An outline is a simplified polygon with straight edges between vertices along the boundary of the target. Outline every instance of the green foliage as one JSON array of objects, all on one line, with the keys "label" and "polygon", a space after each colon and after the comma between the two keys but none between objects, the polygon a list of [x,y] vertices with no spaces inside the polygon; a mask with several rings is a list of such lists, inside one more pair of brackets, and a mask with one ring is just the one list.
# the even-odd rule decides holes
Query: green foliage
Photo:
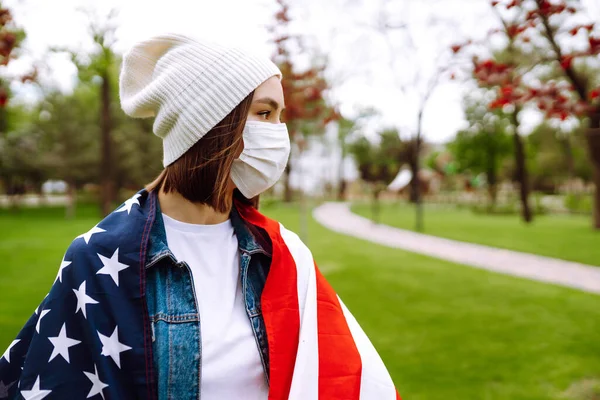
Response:
[{"label": "green foliage", "polygon": [[116,116],[119,122],[113,133],[113,138],[115,145],[115,157],[118,161],[115,166],[117,187],[126,187],[135,190],[152,181],[160,172],[163,168],[162,161],[162,141],[152,133],[152,127],[153,123],[152,119],[132,119],[124,115],[121,110]]},{"label": "green foliage", "polygon": [[371,189],[372,195],[372,203],[371,207],[372,215],[372,220],[377,223],[379,222],[379,195],[394,179],[397,176],[402,165],[408,161],[407,157],[411,155],[411,143],[406,144],[401,141],[399,133],[396,129],[388,129],[383,131],[379,132],[379,143],[373,143],[363,136],[349,146],[349,153],[353,155],[358,167],[362,180],[368,183]]},{"label": "green foliage", "polygon": [[565,207],[572,213],[590,214],[592,213],[592,196],[584,194],[568,194],[565,196],[564,203]]},{"label": "green foliage", "polygon": [[432,170],[436,171],[440,170],[440,167],[437,162],[438,157],[442,154],[440,151],[433,151],[429,153],[425,159],[424,163],[426,167]]},{"label": "green foliage", "polygon": [[70,96],[57,92],[48,93],[44,101],[33,110],[31,117],[31,127],[36,131],[41,132],[43,149],[42,157],[50,178],[61,179],[78,186],[88,182],[96,182],[99,178],[99,132],[97,112],[99,105],[98,97],[93,89],[87,85],[79,85]]},{"label": "green foliage", "polygon": [[543,122],[533,130],[527,138],[528,148],[528,168],[531,175],[532,189],[553,192],[558,185],[567,179],[577,177],[589,182],[592,177],[592,168],[587,156],[585,146],[584,130],[580,128],[572,132],[563,132],[558,128],[553,127],[547,122]]},{"label": "green foliage", "polygon": [[469,172],[473,174],[485,173],[497,177],[503,162],[512,154],[512,142],[508,130],[511,122],[499,112],[490,111],[484,99],[475,96],[465,97],[465,114],[469,125],[467,129],[458,132],[455,138],[448,146],[455,160],[457,172]]},{"label": "green foliage", "polygon": [[32,155],[40,154],[39,133],[35,132],[32,133],[27,130],[17,130],[6,133],[3,137],[0,137],[0,177],[4,182],[6,191],[10,194],[24,194],[27,185],[33,185],[37,187],[41,184],[45,177],[45,173],[43,164],[40,158]]},{"label": "green foliage", "polygon": [[342,141],[343,141],[352,133],[356,126],[356,121],[342,117],[337,121],[338,125],[338,138]]},{"label": "green foliage", "polygon": [[[520,205],[516,198],[511,201],[502,205],[496,204],[492,206],[488,204],[485,205],[481,204],[476,204],[468,207],[476,214],[500,215],[511,216],[518,216],[521,212]],[[541,196],[532,196],[534,203],[532,209],[533,215],[543,215],[548,213],[548,209],[541,203]]]},{"label": "green foliage", "polygon": [[403,163],[403,155],[405,151],[405,146],[401,139],[397,130],[393,129],[388,129],[379,133],[380,142],[376,144],[372,142],[365,137],[361,137],[349,146],[349,151],[354,157],[363,180],[372,184],[387,185],[396,177]]},{"label": "green foliage", "polygon": [[[68,94],[55,91],[47,92],[41,102],[29,109],[13,106],[8,108],[9,133],[4,138],[0,138],[0,177],[8,186],[39,185],[44,179],[60,179],[79,187],[84,184],[100,182],[102,171],[100,165],[100,104],[98,72],[99,65],[93,56],[87,63],[79,62],[80,79],[72,93]],[[118,92],[118,79],[112,79],[111,86],[112,164],[117,188],[126,187],[134,191],[155,178],[162,168],[162,142],[152,134],[152,121],[128,118],[120,108]],[[114,55],[107,58],[113,62],[108,66],[111,76],[118,77],[120,58]]]}]

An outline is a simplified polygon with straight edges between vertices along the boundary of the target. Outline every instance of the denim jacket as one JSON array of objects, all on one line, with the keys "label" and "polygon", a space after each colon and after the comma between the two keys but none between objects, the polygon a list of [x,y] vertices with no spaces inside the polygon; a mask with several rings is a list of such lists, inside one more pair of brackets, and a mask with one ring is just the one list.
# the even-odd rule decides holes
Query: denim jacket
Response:
[{"label": "denim jacket", "polygon": [[[146,264],[146,288],[148,312],[152,328],[152,337],[153,359],[159,399],[199,399],[202,376],[202,347],[200,319],[191,271],[186,262],[178,262],[168,246],[164,224],[158,200],[156,201],[155,220],[151,229]],[[271,262],[271,247],[266,233],[244,223],[234,206],[230,216],[239,245],[240,261],[240,275],[247,313],[254,335],[265,373],[265,380],[269,383],[269,356],[266,330],[261,311],[261,296]]]},{"label": "denim jacket", "polygon": [[[142,190],[84,234],[77,236],[65,252],[57,277],[48,293],[0,359],[0,398],[22,398],[24,393],[42,390],[52,398],[87,398],[100,396],[109,399],[198,399],[200,395],[202,348],[200,320],[192,277],[188,265],[177,261],[167,245],[165,229],[156,193]],[[243,221],[234,206],[230,216],[238,241],[240,253],[240,275],[247,313],[263,365],[266,381],[269,385],[269,349],[261,304],[261,297],[271,265],[273,246],[266,232],[259,227]],[[56,338],[64,335],[72,341],[67,352],[55,353],[56,344],[47,338]]]}]

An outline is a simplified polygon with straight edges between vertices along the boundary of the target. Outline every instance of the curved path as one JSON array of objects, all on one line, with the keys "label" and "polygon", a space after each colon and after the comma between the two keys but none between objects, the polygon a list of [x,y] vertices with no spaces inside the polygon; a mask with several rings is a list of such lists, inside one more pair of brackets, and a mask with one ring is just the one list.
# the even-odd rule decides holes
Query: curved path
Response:
[{"label": "curved path", "polygon": [[502,273],[565,286],[593,293],[600,294],[600,268],[579,263],[514,251],[458,241],[427,235],[383,225],[378,225],[365,218],[352,213],[349,204],[341,203],[326,203],[312,211],[314,218],[322,225],[336,232],[384,245],[430,256],[457,263]]}]

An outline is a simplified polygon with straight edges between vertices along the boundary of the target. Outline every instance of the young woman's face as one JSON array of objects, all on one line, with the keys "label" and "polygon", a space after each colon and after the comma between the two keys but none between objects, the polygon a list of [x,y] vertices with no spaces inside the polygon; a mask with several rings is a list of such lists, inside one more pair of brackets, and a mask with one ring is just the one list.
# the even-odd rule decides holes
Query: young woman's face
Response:
[{"label": "young woman's face", "polygon": [[[280,79],[276,76],[273,76],[255,89],[247,120],[260,121],[277,124],[281,122],[281,115],[285,108],[283,90]],[[237,159],[243,151],[243,141],[241,141],[239,147],[236,152]],[[232,192],[236,186],[229,177],[229,188]]]},{"label": "young woman's face", "polygon": [[285,107],[284,100],[283,91],[280,79],[276,76],[273,76],[255,89],[251,106],[248,116],[248,120],[259,121],[274,123],[280,123],[281,115]]}]

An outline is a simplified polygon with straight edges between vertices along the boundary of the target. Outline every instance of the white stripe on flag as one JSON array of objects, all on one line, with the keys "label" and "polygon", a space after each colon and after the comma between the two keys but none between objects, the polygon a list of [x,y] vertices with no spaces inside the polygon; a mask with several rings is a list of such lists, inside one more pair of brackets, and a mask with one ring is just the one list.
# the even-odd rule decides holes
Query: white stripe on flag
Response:
[{"label": "white stripe on flag", "polygon": [[339,301],[345,317],[361,358],[362,366],[360,400],[396,400],[396,390],[388,371],[376,350],[354,317],[342,301],[338,296]]},{"label": "white stripe on flag", "polygon": [[297,235],[280,226],[281,235],[291,254],[296,264],[298,297],[300,314],[300,322],[299,343],[296,360],[289,397],[288,400],[318,400],[319,371],[317,309],[316,276],[313,257],[310,251],[301,241]]}]

